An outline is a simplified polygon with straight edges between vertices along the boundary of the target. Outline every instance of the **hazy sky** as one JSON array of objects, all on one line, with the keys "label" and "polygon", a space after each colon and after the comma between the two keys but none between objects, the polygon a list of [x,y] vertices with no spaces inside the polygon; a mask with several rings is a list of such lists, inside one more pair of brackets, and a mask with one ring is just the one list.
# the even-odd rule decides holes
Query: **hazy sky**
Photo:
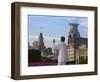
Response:
[{"label": "hazy sky", "polygon": [[79,24],[78,29],[80,33],[81,37],[89,37],[87,36],[88,28],[88,19],[84,17],[75,17],[59,16],[39,16],[29,15],[28,18],[28,26],[29,40],[30,44],[34,41],[38,40],[39,34],[41,32],[43,33],[45,45],[48,47],[51,47],[52,45],[52,41],[55,37],[57,43],[59,43],[60,38],[61,36],[65,36],[66,38],[66,43],[67,45],[67,40],[69,29],[70,29],[69,24],[72,23],[77,23]]}]

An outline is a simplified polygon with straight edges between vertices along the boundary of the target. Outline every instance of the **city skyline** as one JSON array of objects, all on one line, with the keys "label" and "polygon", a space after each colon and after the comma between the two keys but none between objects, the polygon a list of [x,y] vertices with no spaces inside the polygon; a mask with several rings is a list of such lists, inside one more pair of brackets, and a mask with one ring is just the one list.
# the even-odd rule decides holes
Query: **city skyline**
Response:
[{"label": "city skyline", "polygon": [[41,32],[43,33],[45,46],[50,47],[52,47],[52,42],[55,37],[56,42],[59,43],[60,39],[61,36],[65,36],[66,38],[66,43],[67,45],[67,40],[69,29],[70,29],[68,25],[71,23],[77,23],[79,24],[78,29],[80,33],[81,37],[83,37],[87,38],[88,37],[87,33],[88,29],[87,25],[88,27],[87,23],[88,19],[84,17],[69,17],[65,16],[67,17],[63,16],[38,16],[30,15],[29,17],[28,15],[28,20],[29,36],[29,41],[30,45],[33,41],[37,41],[40,33]]}]

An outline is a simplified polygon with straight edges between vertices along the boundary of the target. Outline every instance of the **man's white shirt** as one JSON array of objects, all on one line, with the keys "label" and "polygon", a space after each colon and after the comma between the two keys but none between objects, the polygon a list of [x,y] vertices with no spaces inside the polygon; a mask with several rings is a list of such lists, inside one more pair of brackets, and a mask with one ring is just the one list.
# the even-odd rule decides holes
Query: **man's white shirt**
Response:
[{"label": "man's white shirt", "polygon": [[61,42],[58,47],[59,49],[58,61],[58,65],[65,65],[67,61],[67,53],[68,55],[67,50],[67,45],[63,42]]}]

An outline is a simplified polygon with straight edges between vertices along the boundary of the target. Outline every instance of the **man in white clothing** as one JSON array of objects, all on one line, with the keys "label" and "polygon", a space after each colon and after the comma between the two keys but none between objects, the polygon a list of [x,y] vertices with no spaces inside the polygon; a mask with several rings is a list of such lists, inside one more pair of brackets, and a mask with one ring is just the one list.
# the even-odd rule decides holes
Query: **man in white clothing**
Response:
[{"label": "man in white clothing", "polygon": [[65,43],[65,37],[61,37],[61,43],[59,45],[59,50],[58,61],[58,65],[65,65],[67,61],[67,45]]}]

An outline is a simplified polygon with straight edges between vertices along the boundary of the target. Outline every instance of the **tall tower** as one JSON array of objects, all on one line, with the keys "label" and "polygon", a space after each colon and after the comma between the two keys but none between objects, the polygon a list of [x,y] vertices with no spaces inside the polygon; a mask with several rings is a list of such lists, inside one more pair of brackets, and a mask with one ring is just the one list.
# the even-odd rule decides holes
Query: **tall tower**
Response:
[{"label": "tall tower", "polygon": [[45,46],[44,45],[44,41],[42,32],[40,32],[39,39],[39,48],[40,50],[44,50]]},{"label": "tall tower", "polygon": [[77,43],[77,39],[80,38],[80,33],[78,31],[78,24],[74,23],[70,23],[70,25],[69,23],[70,29],[68,37],[68,59],[67,59],[69,63],[75,63],[75,58],[76,60],[75,56],[76,58],[75,53],[77,52],[75,52],[77,47],[78,47],[79,44]]}]

